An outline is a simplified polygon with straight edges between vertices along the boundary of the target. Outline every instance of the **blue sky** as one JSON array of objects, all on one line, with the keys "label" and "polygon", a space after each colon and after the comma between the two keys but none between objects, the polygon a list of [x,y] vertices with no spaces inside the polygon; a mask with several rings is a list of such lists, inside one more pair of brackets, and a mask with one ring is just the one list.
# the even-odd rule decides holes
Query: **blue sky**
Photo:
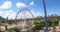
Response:
[{"label": "blue sky", "polygon": [[[44,16],[43,4],[42,0],[0,0],[0,16],[5,17],[3,18],[10,17],[8,18],[14,18],[14,17],[19,10],[23,7],[23,8],[27,8],[31,10],[35,17],[36,16],[42,16],[40,15]],[[46,0],[46,4],[47,12],[48,15],[55,14],[56,14],[60,15],[60,10],[59,12],[60,8],[60,0]],[[11,17],[10,16],[10,15],[14,15]]]}]

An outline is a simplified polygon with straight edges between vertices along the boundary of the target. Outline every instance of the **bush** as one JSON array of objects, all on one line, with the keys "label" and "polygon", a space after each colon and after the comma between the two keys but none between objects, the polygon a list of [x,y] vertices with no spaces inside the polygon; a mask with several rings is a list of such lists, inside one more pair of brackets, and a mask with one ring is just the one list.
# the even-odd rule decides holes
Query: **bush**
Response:
[{"label": "bush", "polygon": [[40,22],[36,22],[38,21],[34,22],[33,26],[34,25],[36,25],[32,28],[32,32],[35,32],[35,30],[41,30],[43,26],[44,27],[45,26],[45,22],[44,21]]}]

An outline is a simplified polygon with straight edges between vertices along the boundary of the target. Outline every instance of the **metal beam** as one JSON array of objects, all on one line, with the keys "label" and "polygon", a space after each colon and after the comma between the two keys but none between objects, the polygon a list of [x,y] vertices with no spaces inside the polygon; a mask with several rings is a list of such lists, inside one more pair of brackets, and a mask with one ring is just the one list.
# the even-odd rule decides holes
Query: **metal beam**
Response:
[{"label": "metal beam", "polygon": [[43,5],[44,11],[45,17],[44,15],[45,19],[45,28],[44,32],[48,32],[48,21],[47,16],[46,5],[45,0],[43,0]]}]

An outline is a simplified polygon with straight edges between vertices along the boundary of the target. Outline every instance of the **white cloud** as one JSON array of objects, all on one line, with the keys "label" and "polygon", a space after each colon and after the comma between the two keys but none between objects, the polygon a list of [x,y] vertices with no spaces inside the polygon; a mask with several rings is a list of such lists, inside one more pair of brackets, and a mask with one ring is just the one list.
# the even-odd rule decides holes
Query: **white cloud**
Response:
[{"label": "white cloud", "polygon": [[[26,11],[25,10],[25,14],[24,12],[20,12],[17,16],[18,16],[17,19],[22,19],[33,18],[34,15],[34,17],[41,16],[40,12],[35,13],[35,12],[31,10],[31,11],[33,15],[33,17],[30,12]],[[9,19],[15,19],[17,13],[12,10],[8,10],[10,11],[0,11],[0,16],[4,17],[5,18],[9,17],[7,18]]]},{"label": "white cloud", "polygon": [[2,17],[7,18],[8,16],[8,19],[15,19],[16,14],[17,13],[12,11],[14,10],[11,10],[7,11],[3,11],[3,13]]},{"label": "white cloud", "polygon": [[25,3],[18,2],[17,4],[16,2],[16,6],[19,7],[25,7]]},{"label": "white cloud", "polygon": [[0,14],[2,14],[2,11],[0,11]]},{"label": "white cloud", "polygon": [[12,7],[12,3],[9,1],[7,1],[3,3],[0,7],[2,9],[7,9]]},{"label": "white cloud", "polygon": [[34,5],[34,4],[33,0],[30,4],[30,5]]},{"label": "white cloud", "polygon": [[1,16],[3,12],[1,10],[0,12],[0,16]]}]

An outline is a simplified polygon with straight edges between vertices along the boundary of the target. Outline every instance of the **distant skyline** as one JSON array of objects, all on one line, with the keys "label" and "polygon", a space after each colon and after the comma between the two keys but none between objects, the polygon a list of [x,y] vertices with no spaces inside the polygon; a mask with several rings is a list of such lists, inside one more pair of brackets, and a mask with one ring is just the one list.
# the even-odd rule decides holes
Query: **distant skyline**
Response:
[{"label": "distant skyline", "polygon": [[[44,16],[43,4],[42,0],[0,0],[0,16],[4,17],[5,18],[9,17],[7,18],[11,19],[16,17],[15,16],[20,9],[23,8],[27,8],[31,10],[35,17],[40,16]],[[49,15],[53,14],[57,14],[60,15],[60,10],[59,12],[60,8],[60,0],[46,0],[46,4],[47,14]]]}]

